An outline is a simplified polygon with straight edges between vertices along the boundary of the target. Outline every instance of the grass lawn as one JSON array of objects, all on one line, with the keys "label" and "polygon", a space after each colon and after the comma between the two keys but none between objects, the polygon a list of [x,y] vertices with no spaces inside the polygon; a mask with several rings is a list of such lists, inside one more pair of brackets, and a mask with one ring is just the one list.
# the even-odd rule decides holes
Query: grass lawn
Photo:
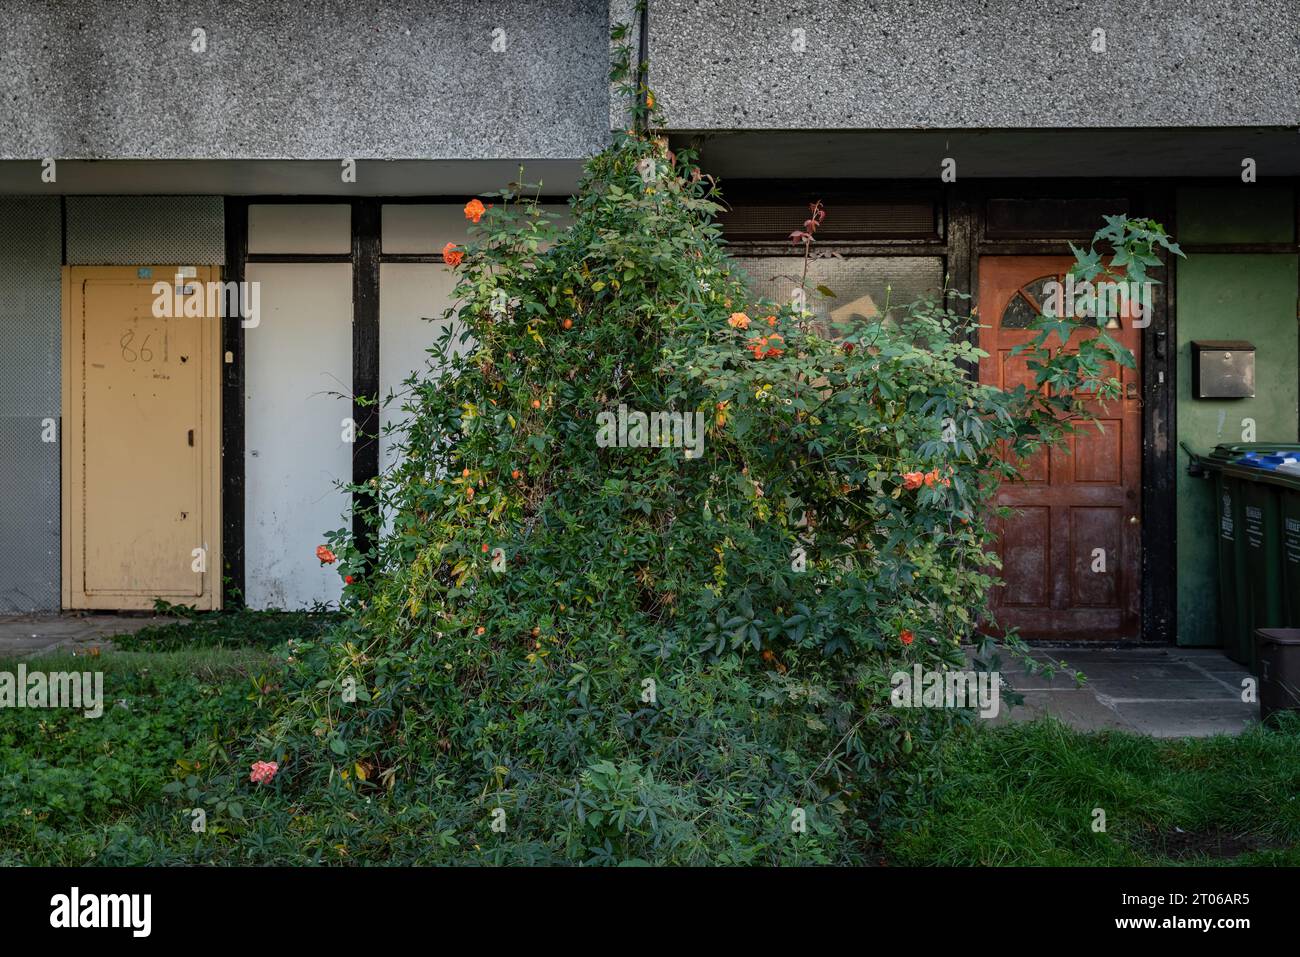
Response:
[{"label": "grass lawn", "polygon": [[[28,671],[103,671],[104,714],[92,719],[72,709],[6,710],[0,720],[0,865],[65,865],[138,863],[159,859],[153,846],[175,833],[189,833],[182,804],[164,791],[164,786],[193,774],[202,778],[226,762],[231,749],[269,719],[276,690],[275,664],[266,650],[248,647],[198,647],[190,650],[109,652],[96,657],[50,657],[26,661]],[[3,660],[0,671],[14,671],[17,662]]]},{"label": "grass lawn", "polygon": [[[1300,865],[1300,721],[1288,721],[1281,730],[1253,729],[1237,738],[1159,740],[1120,732],[1078,733],[1051,719],[1032,723],[981,730],[946,747],[947,785],[936,803],[915,813],[909,824],[889,836],[886,849],[892,863],[922,865],[1078,865],[1113,866],[1186,864]],[[1095,807],[1105,811],[1105,833],[1093,830]]]},{"label": "grass lawn", "polygon": [[[104,671],[104,715],[92,720],[72,710],[8,710],[0,719],[0,865],[244,863],[311,863],[333,839],[323,825],[275,794],[260,808],[242,808],[234,795],[247,790],[247,769],[233,760],[269,721],[283,690],[272,646],[325,627],[329,619],[238,613],[152,629],[115,641],[119,649],[96,657],[58,657],[26,662],[28,671]],[[909,819],[886,830],[880,854],[892,865],[985,865],[1300,864],[1300,719],[1275,730],[1254,729],[1242,737],[1164,742],[1117,732],[1082,734],[1048,720],[996,729],[978,728],[945,746],[945,785],[934,804],[908,809]],[[206,833],[193,833],[187,807],[201,804],[214,815]],[[411,831],[412,822],[387,818],[392,834]],[[1094,807],[1105,810],[1105,832],[1093,830]],[[0,660],[0,670],[13,671],[17,662]]]}]

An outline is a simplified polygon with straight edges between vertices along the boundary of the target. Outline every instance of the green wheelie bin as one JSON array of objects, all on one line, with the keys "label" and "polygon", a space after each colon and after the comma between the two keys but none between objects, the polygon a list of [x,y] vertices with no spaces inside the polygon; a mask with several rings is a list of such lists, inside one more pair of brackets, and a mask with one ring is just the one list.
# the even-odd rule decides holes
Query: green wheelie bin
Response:
[{"label": "green wheelie bin", "polygon": [[1218,580],[1219,636],[1226,655],[1235,661],[1241,662],[1245,660],[1244,636],[1250,634],[1245,616],[1245,602],[1238,600],[1238,585],[1245,582],[1244,549],[1238,548],[1239,530],[1241,526],[1241,483],[1238,478],[1225,474],[1224,468],[1236,455],[1229,447],[1220,445],[1203,461],[1214,477],[1217,516],[1216,541],[1218,560]]},{"label": "green wheelie bin", "polygon": [[1241,512],[1240,540],[1244,555],[1245,587],[1239,587],[1238,599],[1246,604],[1245,618],[1248,624],[1244,645],[1245,656],[1239,660],[1256,671],[1255,633],[1259,630],[1277,628],[1283,625],[1280,498],[1278,486],[1271,481],[1271,472],[1230,463],[1224,470],[1225,475],[1234,475],[1240,480]]},{"label": "green wheelie bin", "polygon": [[1282,465],[1273,474],[1273,483],[1278,489],[1279,499],[1280,527],[1282,611],[1286,627],[1300,629],[1300,466],[1290,466]]},{"label": "green wheelie bin", "polygon": [[[1279,618],[1277,507],[1276,493],[1257,489],[1259,478],[1268,473],[1261,469],[1241,467],[1237,464],[1273,454],[1300,453],[1300,445],[1275,443],[1219,444],[1209,456],[1197,458],[1214,475],[1217,519],[1216,538],[1218,557],[1219,632],[1225,654],[1237,662],[1253,666],[1255,654],[1255,629]],[[1297,531],[1297,555],[1300,559],[1300,527]],[[1247,497],[1251,499],[1247,514]],[[1300,583],[1300,566],[1296,578]]]}]

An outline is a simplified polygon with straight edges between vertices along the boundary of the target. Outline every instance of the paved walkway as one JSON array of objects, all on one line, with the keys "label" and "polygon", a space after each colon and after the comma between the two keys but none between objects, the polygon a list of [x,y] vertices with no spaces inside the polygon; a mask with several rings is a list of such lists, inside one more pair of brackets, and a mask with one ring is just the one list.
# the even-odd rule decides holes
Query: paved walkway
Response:
[{"label": "paved walkway", "polygon": [[1117,729],[1160,737],[1204,737],[1219,734],[1238,734],[1258,719],[1258,704],[1242,702],[1242,682],[1251,672],[1214,649],[1154,647],[1100,649],[1039,646],[1032,653],[1041,662],[1065,663],[1088,678],[1081,689],[1067,676],[1058,673],[1050,683],[1041,676],[1027,676],[1009,664],[1004,664],[1006,678],[1024,697],[1024,704],[996,718],[995,722],[1028,720],[1049,713],[1078,730]]},{"label": "paved walkway", "polygon": [[[1146,648],[1100,649],[1076,646],[1035,646],[1034,658],[1083,671],[1088,680],[1082,689],[1061,673],[1050,683],[1040,676],[1026,676],[1009,661],[1004,665],[1009,682],[1025,696],[1024,705],[1013,709],[1004,708],[994,723],[1029,720],[1047,713],[1082,731],[1117,729],[1162,737],[1192,737],[1240,733],[1258,718],[1258,705],[1241,701],[1242,680],[1250,673],[1215,649]],[[87,652],[93,647],[111,651],[110,636],[173,620],[148,614],[126,615],[85,613],[61,615],[0,616],[0,657],[30,658],[58,651]]]},{"label": "paved walkway", "polygon": [[0,616],[0,657],[14,657],[31,658],[62,651],[80,654],[88,652],[93,647],[111,651],[111,636],[135,632],[147,626],[168,623],[176,619],[144,613],[136,615],[87,613],[48,615]]}]

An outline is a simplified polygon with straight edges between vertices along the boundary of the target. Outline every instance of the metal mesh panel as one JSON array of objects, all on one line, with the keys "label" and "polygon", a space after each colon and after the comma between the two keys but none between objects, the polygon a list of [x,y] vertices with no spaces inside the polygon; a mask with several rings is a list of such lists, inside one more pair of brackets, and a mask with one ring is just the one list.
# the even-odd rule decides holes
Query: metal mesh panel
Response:
[{"label": "metal mesh panel", "polygon": [[[60,469],[58,435],[47,431],[44,424],[60,417],[61,259],[59,199],[51,197],[0,197],[0,360],[0,527],[0,613],[57,610],[60,604]],[[57,441],[42,441],[44,432]]]},{"label": "metal mesh panel", "polygon": [[67,262],[71,265],[119,265],[164,264],[221,265],[225,263],[224,206],[222,198],[215,196],[109,196],[109,197],[67,197]]},{"label": "metal mesh panel", "polygon": [[[890,317],[900,319],[904,306],[919,299],[938,296],[942,290],[943,264],[939,257],[853,257],[816,260],[809,265],[808,284],[810,290],[823,285],[836,295],[832,298],[813,292],[808,306],[821,321],[832,317],[836,323],[854,321],[879,315],[888,303]],[[749,276],[751,287],[757,295],[782,303],[790,302],[802,270],[802,257],[751,257],[736,259]]]}]

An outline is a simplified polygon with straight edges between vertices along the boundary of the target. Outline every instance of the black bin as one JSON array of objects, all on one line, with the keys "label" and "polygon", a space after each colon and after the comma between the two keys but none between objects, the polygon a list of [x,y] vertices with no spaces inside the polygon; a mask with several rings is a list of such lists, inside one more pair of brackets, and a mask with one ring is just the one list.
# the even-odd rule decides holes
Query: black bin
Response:
[{"label": "black bin", "polygon": [[1271,715],[1281,711],[1300,711],[1300,628],[1265,628],[1256,631],[1256,648],[1259,684],[1260,721],[1268,721]]}]

